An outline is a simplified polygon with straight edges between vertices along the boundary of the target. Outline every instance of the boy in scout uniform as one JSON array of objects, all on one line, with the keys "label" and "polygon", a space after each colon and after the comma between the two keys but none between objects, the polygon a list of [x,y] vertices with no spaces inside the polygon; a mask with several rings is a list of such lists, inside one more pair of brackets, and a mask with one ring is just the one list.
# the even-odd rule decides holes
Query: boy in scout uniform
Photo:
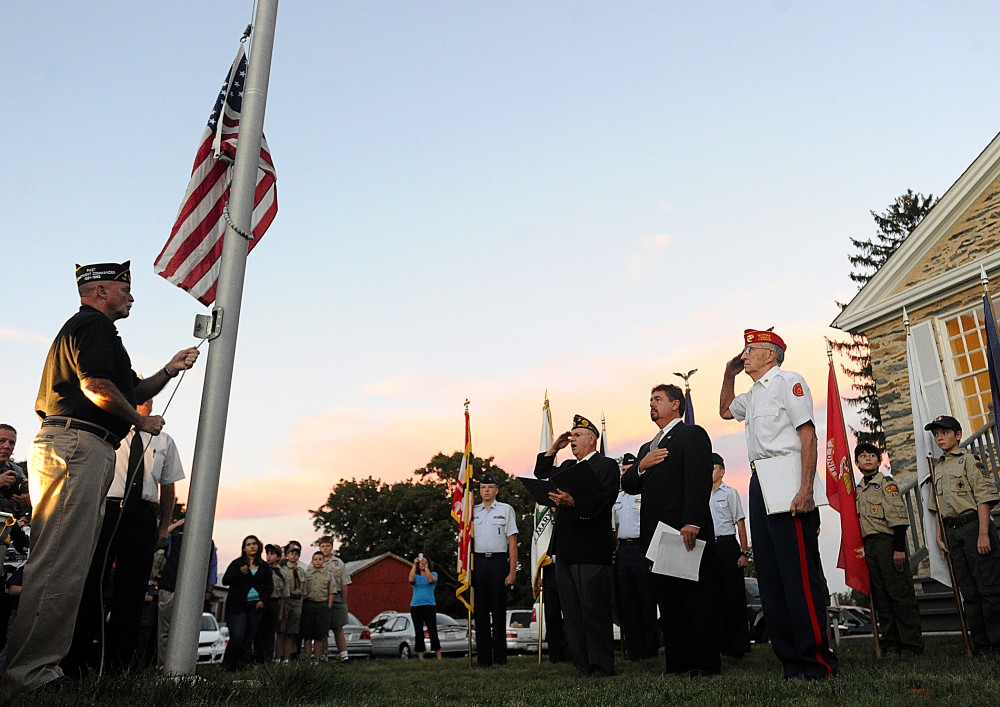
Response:
[{"label": "boy in scout uniform", "polygon": [[933,433],[935,442],[942,451],[934,471],[935,492],[930,501],[930,509],[940,513],[941,522],[938,526],[938,544],[944,552],[949,554],[955,577],[962,594],[966,620],[975,653],[980,654],[1000,651],[1000,539],[990,517],[990,509],[1000,498],[991,474],[970,451],[958,447],[963,432],[960,423],[951,416],[939,416],[924,427]]},{"label": "boy in scout uniform", "polygon": [[333,581],[324,566],[324,556],[320,550],[313,553],[311,565],[305,572],[303,591],[304,596],[300,628],[300,635],[303,640],[303,656],[322,660],[326,660],[327,640],[330,623],[330,612],[334,599]]},{"label": "boy in scout uniform", "polygon": [[888,476],[879,472],[882,451],[872,443],[861,443],[855,449],[855,463],[864,476],[857,489],[857,505],[866,560],[870,573],[871,591],[882,633],[880,637],[884,658],[897,659],[904,649],[918,656],[923,650],[919,610],[915,597],[911,571],[906,552],[906,532],[909,524],[906,506],[896,483]]}]

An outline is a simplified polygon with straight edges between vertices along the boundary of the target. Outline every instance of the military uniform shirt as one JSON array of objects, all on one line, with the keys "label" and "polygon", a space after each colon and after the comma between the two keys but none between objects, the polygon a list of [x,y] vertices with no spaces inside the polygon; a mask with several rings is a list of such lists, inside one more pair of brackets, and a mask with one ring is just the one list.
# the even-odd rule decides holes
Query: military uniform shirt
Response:
[{"label": "military uniform shirt", "polygon": [[877,472],[869,476],[864,476],[857,488],[856,500],[862,536],[866,537],[880,533],[894,535],[894,528],[909,525],[907,509],[898,486],[890,476]]},{"label": "military uniform shirt", "polygon": [[736,490],[722,482],[719,487],[710,495],[710,505],[712,513],[716,537],[735,535],[737,531],[736,524],[741,520],[745,520],[745,514],[743,510],[741,500]]},{"label": "military uniform shirt", "polygon": [[508,504],[499,501],[495,501],[488,510],[483,503],[476,505],[473,512],[474,532],[474,553],[506,553],[508,549],[508,542],[507,538],[518,533],[514,509]]},{"label": "military uniform shirt", "polygon": [[309,600],[318,601],[327,601],[329,596],[333,590],[333,583],[329,573],[325,569],[317,569],[311,566],[305,571],[304,584],[304,598]]},{"label": "military uniform shirt", "polygon": [[747,422],[745,431],[750,461],[801,453],[801,441],[796,428],[812,420],[813,401],[809,389],[801,375],[774,366],[746,392],[735,397],[729,408],[735,419]]},{"label": "military uniform shirt", "polygon": [[640,520],[641,494],[632,495],[620,490],[617,499],[613,507],[613,522],[618,528],[618,539],[637,539],[640,535]]},{"label": "military uniform shirt", "polygon": [[944,454],[937,460],[934,474],[937,487],[937,495],[931,494],[928,506],[933,510],[937,510],[939,496],[942,518],[955,518],[969,511],[976,511],[979,503],[986,503],[992,506],[1000,499],[992,475],[968,449],[957,448],[952,451]]}]

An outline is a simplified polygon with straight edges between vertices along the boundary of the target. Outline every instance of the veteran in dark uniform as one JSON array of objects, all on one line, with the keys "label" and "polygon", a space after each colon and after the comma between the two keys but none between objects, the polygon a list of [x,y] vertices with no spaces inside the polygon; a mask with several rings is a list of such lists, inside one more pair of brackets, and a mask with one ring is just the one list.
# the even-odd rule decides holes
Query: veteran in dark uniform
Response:
[{"label": "veteran in dark uniform", "polygon": [[[564,620],[564,626],[570,655],[579,674],[590,677],[608,677],[614,674],[614,649],[612,612],[613,552],[612,508],[617,494],[619,474],[617,464],[597,451],[599,432],[587,418],[575,415],[572,430],[559,434],[548,451],[537,456],[534,473],[537,478],[552,480],[558,490],[548,495],[557,508],[553,541],[556,555],[556,576]],[[589,470],[597,482],[593,488],[571,494],[563,489],[576,487]],[[569,444],[575,459],[564,461],[557,469],[554,465],[556,454]]]},{"label": "veteran in dark uniform", "polygon": [[114,475],[115,449],[131,427],[156,436],[165,425],[161,415],[142,416],[136,409],[137,402],[151,399],[172,378],[193,365],[199,353],[195,347],[179,351],[159,372],[140,381],[133,368],[113,322],[128,316],[133,302],[129,262],[76,266],[76,277],[81,303],[80,310],[64,324],[48,352],[35,405],[42,426],[34,441],[29,464],[29,489],[34,505],[30,555],[24,570],[23,592],[9,641],[8,683],[16,688],[32,690],[71,683],[58,665],[69,649],[83,587],[98,538],[108,490]]},{"label": "veteran in dark uniform", "polygon": [[[618,495],[613,508],[613,517],[617,540],[615,566],[618,612],[621,622],[621,629],[628,659],[634,661],[657,656],[659,648],[659,634],[656,608],[649,565],[640,537],[641,495],[629,494],[622,490]],[[622,457],[621,470],[624,474],[636,461],[635,454],[627,453]]]},{"label": "veteran in dark uniform", "polygon": [[697,582],[661,574],[652,574],[653,591],[660,610],[665,656],[665,672],[669,674],[712,675],[721,673],[717,603],[719,594],[715,558],[715,536],[709,500],[712,486],[712,447],[710,438],[702,427],[683,423],[685,397],[679,386],[662,384],[652,388],[650,400],[650,417],[659,430],[651,441],[643,445],[637,454],[637,461],[621,478],[622,490],[642,495],[641,528],[642,547],[649,548],[658,523],[662,522],[678,530],[688,551],[693,550],[697,540],[706,541]]},{"label": "veteran in dark uniform", "polygon": [[[930,509],[940,513],[941,519],[938,529],[938,542],[943,551],[950,554],[955,577],[962,595],[967,625],[975,654],[1000,653],[1000,540],[989,511],[1000,499],[992,475],[972,452],[959,446],[962,435],[961,424],[952,416],[939,416],[924,427],[933,433],[935,442],[943,452],[936,462],[934,494],[930,498]],[[944,538],[941,534],[940,525],[944,525]]]},{"label": "veteran in dark uniform", "polygon": [[472,509],[474,526],[472,579],[477,646],[477,664],[483,666],[506,665],[506,630],[507,588],[515,583],[517,563],[517,536],[516,515],[512,506],[496,500],[498,489],[497,479],[487,473],[480,481],[481,502]]},{"label": "veteran in dark uniform", "polygon": [[855,449],[855,462],[863,477],[857,488],[857,504],[866,562],[869,569],[872,596],[877,614],[877,620],[882,632],[880,640],[884,658],[898,658],[904,649],[918,656],[924,649],[919,610],[915,596],[911,570],[906,550],[906,533],[909,523],[906,506],[898,486],[890,476],[878,472],[883,451],[873,444],[861,443]]}]

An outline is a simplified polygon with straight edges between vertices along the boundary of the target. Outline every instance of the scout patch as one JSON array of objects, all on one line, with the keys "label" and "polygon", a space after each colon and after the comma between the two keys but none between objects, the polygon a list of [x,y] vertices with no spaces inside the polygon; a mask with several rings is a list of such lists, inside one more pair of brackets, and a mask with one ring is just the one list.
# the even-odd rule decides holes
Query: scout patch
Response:
[{"label": "scout patch", "polygon": [[797,397],[804,397],[804,391],[801,383],[797,383],[793,386],[792,393]]},{"label": "scout patch", "polygon": [[890,493],[894,493],[898,494],[899,490],[898,486],[894,483],[888,483],[885,488],[885,492]]},{"label": "scout patch", "polygon": [[880,508],[876,505],[872,505],[871,508],[870,513],[874,515],[878,513],[879,509]]}]

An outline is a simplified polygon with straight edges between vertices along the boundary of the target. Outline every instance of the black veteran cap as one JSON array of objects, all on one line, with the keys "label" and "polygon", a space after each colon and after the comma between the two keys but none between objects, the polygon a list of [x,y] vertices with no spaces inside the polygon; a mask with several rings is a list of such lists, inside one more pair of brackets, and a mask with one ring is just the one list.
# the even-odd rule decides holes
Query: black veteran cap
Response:
[{"label": "black veteran cap", "polygon": [[123,263],[102,263],[86,265],[76,265],[76,278],[78,286],[91,282],[104,281],[115,281],[127,283],[131,283],[130,268],[130,260]]},{"label": "black veteran cap", "polygon": [[630,465],[636,463],[636,456],[632,453],[625,453],[622,458],[621,463],[624,466]]},{"label": "black veteran cap", "polygon": [[961,424],[954,417],[948,416],[939,416],[926,425],[924,429],[927,431],[931,431],[936,428],[940,428],[953,430],[956,432],[961,432],[962,430]]},{"label": "black veteran cap", "polygon": [[713,452],[712,457],[713,465],[717,465],[725,468],[725,463],[723,457],[717,453]]},{"label": "black veteran cap", "polygon": [[582,428],[591,432],[596,436],[599,437],[600,435],[595,426],[595,425],[586,418],[580,415],[574,415],[572,429]]}]

